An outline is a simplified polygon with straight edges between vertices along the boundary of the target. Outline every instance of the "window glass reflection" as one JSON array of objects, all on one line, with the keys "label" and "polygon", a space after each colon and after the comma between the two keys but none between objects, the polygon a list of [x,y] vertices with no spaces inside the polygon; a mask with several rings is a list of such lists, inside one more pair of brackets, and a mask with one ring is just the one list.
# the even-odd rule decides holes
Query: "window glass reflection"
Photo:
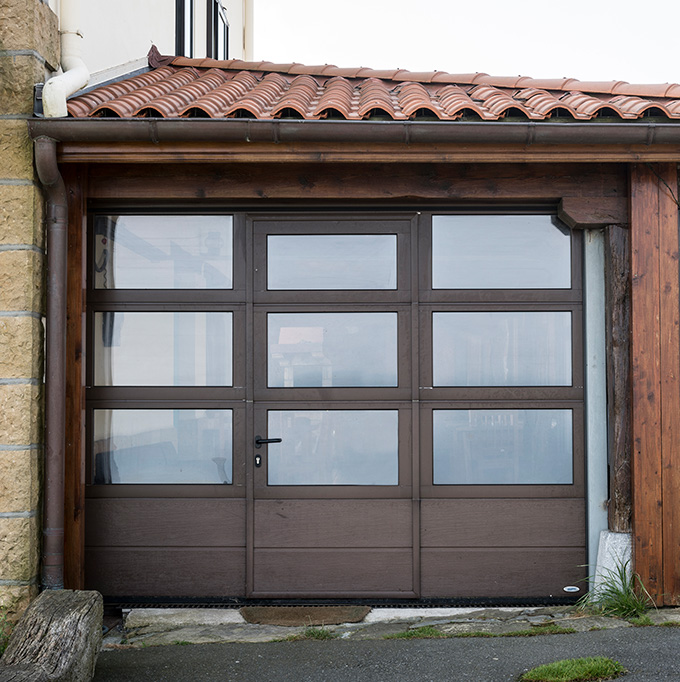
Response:
[{"label": "window glass reflection", "polygon": [[100,215],[95,218],[94,255],[94,280],[96,289],[232,289],[233,232],[232,216],[148,215]]},{"label": "window glass reflection", "polygon": [[268,235],[267,240],[267,286],[269,290],[380,290],[397,288],[397,236],[392,234],[380,235],[354,235]]},{"label": "window glass reflection", "polygon": [[518,289],[569,288],[571,284],[571,243],[569,231],[550,215],[439,215],[432,218],[432,289]]},{"label": "window glass reflection", "polygon": [[435,386],[568,386],[572,383],[571,352],[571,314],[567,312],[455,312],[433,314],[433,378]]},{"label": "window glass reflection", "polygon": [[539,409],[535,410],[433,410],[433,484],[470,485],[537,484],[573,484],[572,461],[572,411],[567,409]]},{"label": "window glass reflection", "polygon": [[94,410],[94,484],[232,484],[232,410],[191,410],[187,409],[151,410],[116,409],[112,410]]},{"label": "window glass reflection", "polygon": [[144,312],[101,312],[94,315],[95,360],[95,384],[99,386],[232,386],[232,313]]},{"label": "window glass reflection", "polygon": [[398,485],[398,410],[315,410],[296,411],[268,411],[268,438],[281,438],[283,442],[267,446],[268,485]]},{"label": "window glass reflection", "polygon": [[283,314],[268,314],[268,387],[306,387],[397,386],[397,313],[287,313]]}]

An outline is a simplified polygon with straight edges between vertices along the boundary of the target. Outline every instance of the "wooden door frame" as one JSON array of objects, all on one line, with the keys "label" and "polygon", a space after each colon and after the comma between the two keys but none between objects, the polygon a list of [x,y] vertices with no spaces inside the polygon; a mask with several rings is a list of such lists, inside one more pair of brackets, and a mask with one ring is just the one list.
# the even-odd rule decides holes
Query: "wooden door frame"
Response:
[{"label": "wooden door frame", "polygon": [[[148,196],[149,201],[165,202],[211,195],[215,198],[215,189],[206,167],[190,167],[181,184],[177,183],[179,167],[170,171],[165,183],[159,185],[157,174],[152,166],[95,166],[94,178],[86,165],[67,165],[64,173],[70,190],[69,250],[67,368],[68,385],[66,463],[67,470],[66,525],[66,585],[72,588],[82,588],[84,584],[84,429],[83,319],[85,308],[84,298],[86,211],[88,198],[116,200]],[[450,202],[465,199],[481,202],[555,201],[555,197],[568,197],[572,203],[568,212],[577,214],[577,227],[601,226],[602,216],[587,208],[593,205],[593,195],[586,203],[578,198],[593,193],[593,185],[585,177],[595,177],[600,164],[559,165],[565,176],[556,182],[547,175],[548,169],[559,176],[556,165],[538,164],[534,167],[519,165],[511,172],[505,164],[495,172],[488,163],[477,166],[451,166],[436,171],[440,179],[447,177],[458,184],[455,192],[443,191],[441,182],[432,184],[432,170],[423,163],[417,169],[391,164],[389,169],[401,177],[401,186],[413,188],[405,192],[430,206],[443,202],[450,207]],[[334,203],[345,202],[349,197],[378,206],[393,194],[394,182],[390,175],[366,184],[364,172],[355,175],[350,165],[319,169],[328,176],[310,191],[294,194],[300,199]],[[253,201],[267,202],[257,190],[258,175],[273,184],[272,199],[291,196],[291,188],[299,178],[306,178],[311,168],[298,175],[288,170],[285,179],[276,168],[254,164],[249,184],[222,182],[218,191],[224,202],[253,205]],[[617,179],[611,186],[602,177],[595,190],[611,205]],[[610,168],[604,175],[610,179],[619,177],[620,170]],[[139,177],[129,184],[135,172],[145,179],[141,195]],[[417,484],[419,473],[414,466],[413,483]],[[334,173],[335,180],[331,181],[329,172]],[[418,439],[418,432],[414,430],[413,438]]]}]

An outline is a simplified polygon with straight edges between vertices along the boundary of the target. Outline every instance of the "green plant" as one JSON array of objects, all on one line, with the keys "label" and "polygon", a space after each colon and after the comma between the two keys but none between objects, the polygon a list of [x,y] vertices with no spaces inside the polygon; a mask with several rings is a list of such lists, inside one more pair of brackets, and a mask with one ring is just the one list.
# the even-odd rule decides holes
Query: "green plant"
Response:
[{"label": "green plant", "polygon": [[611,659],[603,657],[590,657],[592,658],[569,659],[539,666],[523,674],[519,679],[523,682],[578,682],[616,679],[626,671],[621,664]]},{"label": "green plant", "polygon": [[383,639],[422,639],[445,638],[451,637],[452,635],[444,633],[433,626],[429,625],[411,629],[406,631],[385,635]]},{"label": "green plant", "polygon": [[545,635],[564,634],[572,634],[577,631],[572,628],[567,628],[552,624],[535,626],[529,629],[513,631],[502,633],[493,633],[481,631],[463,632],[454,634],[455,637],[529,637]]},{"label": "green plant", "polygon": [[[578,601],[577,605],[580,609],[594,611],[603,615],[625,618],[641,617],[651,608],[655,606],[652,598],[644,586],[638,574],[630,571],[630,561],[616,563],[615,569],[607,569],[605,574],[598,584]],[[592,577],[587,579],[593,586],[595,581]]]},{"label": "green plant", "polygon": [[529,637],[554,634],[571,634],[576,632],[576,630],[551,624],[537,626],[524,630],[513,631],[502,633],[494,633],[486,631],[476,631],[445,633],[435,627],[430,625],[412,629],[402,632],[385,635],[382,639],[421,639],[444,638],[484,638],[507,637]]},{"label": "green plant", "polygon": [[636,627],[652,626],[654,623],[648,615],[644,614],[639,616],[630,617],[626,620]]},{"label": "green plant", "polygon": [[323,627],[316,627],[308,626],[300,633],[289,636],[284,641],[320,640],[327,640],[335,638],[335,634]]}]

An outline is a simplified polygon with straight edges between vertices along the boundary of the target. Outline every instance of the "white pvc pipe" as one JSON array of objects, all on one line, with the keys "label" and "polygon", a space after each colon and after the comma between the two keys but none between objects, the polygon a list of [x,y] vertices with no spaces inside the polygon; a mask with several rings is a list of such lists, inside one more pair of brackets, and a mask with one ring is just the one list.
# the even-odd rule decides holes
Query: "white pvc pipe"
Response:
[{"label": "white pvc pipe", "polygon": [[80,16],[80,0],[61,0],[60,9],[61,66],[63,73],[48,80],[43,88],[43,106],[44,116],[48,118],[57,117],[64,117],[68,115],[66,103],[66,98],[87,85],[90,76],[89,71],[81,57],[81,45],[82,35],[79,28]]}]

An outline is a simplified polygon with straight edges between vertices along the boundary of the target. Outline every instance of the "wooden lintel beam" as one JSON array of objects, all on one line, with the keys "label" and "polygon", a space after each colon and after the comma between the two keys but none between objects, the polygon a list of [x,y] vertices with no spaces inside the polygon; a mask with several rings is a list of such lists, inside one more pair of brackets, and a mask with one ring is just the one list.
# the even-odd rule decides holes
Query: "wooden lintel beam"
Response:
[{"label": "wooden lintel beam", "polygon": [[561,200],[558,210],[558,216],[566,225],[573,229],[584,229],[603,228],[609,225],[628,226],[629,222],[627,198],[622,197],[566,197]]},{"label": "wooden lintel beam", "polygon": [[156,144],[149,142],[64,142],[59,145],[59,163],[214,163],[227,162],[250,163],[289,163],[322,162],[345,163],[496,163],[560,163],[577,162],[586,163],[675,162],[680,156],[680,145],[602,145],[597,147],[572,145],[468,144],[424,144],[314,143],[178,142],[164,142]]}]

